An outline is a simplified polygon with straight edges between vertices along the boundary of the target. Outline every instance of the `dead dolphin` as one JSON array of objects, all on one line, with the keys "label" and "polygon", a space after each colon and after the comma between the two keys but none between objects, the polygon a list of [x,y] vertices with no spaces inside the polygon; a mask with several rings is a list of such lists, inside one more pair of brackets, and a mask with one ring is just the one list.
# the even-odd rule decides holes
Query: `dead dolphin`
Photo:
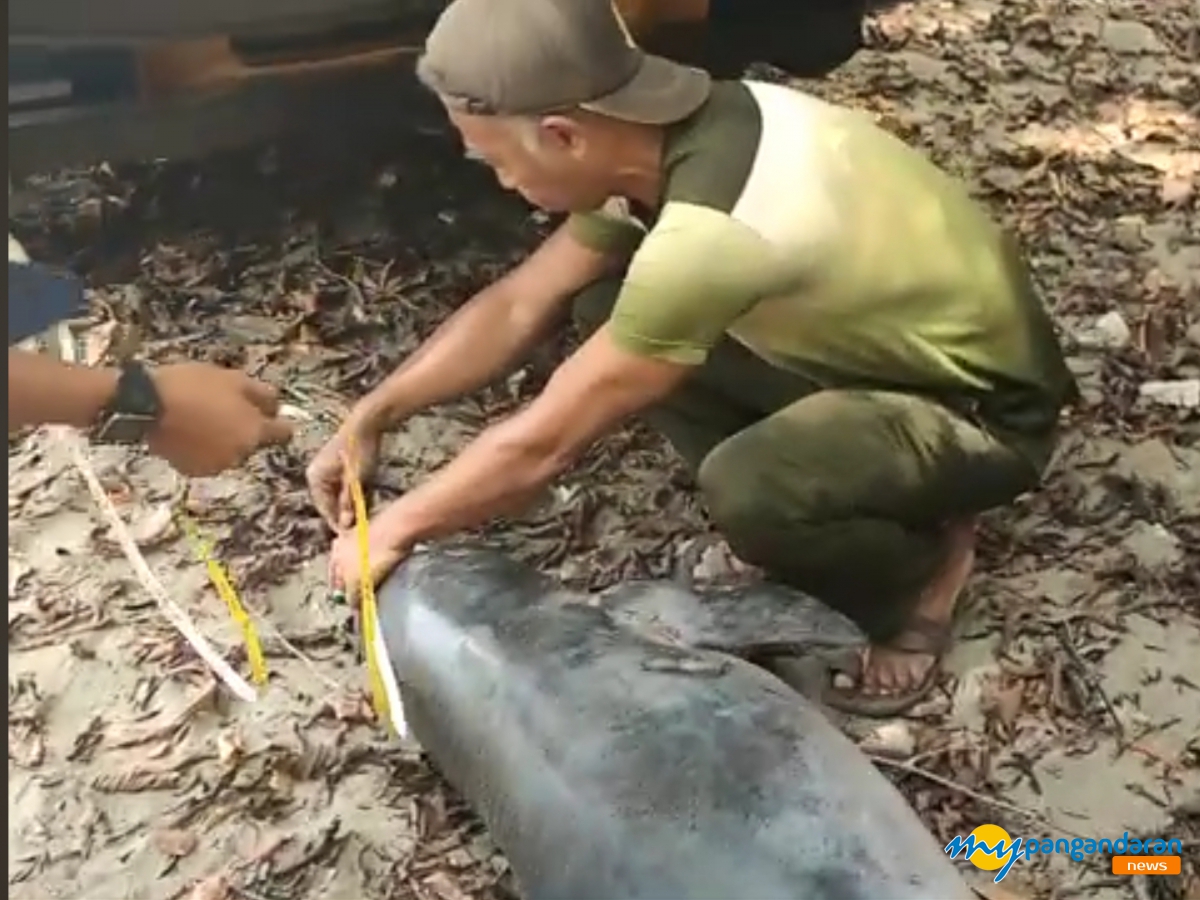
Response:
[{"label": "dead dolphin", "polygon": [[764,668],[813,701],[820,703],[835,671],[854,671],[858,652],[868,639],[848,617],[810,596],[783,585],[765,582],[735,587],[718,587],[695,591],[671,581],[629,582],[600,595],[597,602],[618,624],[658,643],[727,652]]},{"label": "dead dolphin", "polygon": [[895,788],[811,704],[760,668],[725,653],[662,645],[618,624],[601,608],[495,552],[441,549],[416,554],[378,589],[382,639],[414,736],[480,815],[509,860],[523,895],[530,900],[662,900],[752,898],[756,900],[924,900],[972,896],[957,871]]},{"label": "dead dolphin", "polygon": [[695,648],[720,650],[741,656],[799,654],[860,646],[867,638],[851,620],[808,595],[778,584],[763,583],[733,588],[717,588],[696,592],[669,580],[626,583],[601,594],[598,603],[617,623],[652,639]]}]

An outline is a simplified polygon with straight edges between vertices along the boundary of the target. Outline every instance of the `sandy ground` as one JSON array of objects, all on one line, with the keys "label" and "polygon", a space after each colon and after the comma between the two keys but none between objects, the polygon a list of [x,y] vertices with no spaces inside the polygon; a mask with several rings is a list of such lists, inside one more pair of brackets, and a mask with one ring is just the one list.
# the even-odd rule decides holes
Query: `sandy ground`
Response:
[{"label": "sandy ground", "polygon": [[[16,228],[33,256],[71,263],[90,278],[99,319],[137,322],[155,357],[199,356],[236,362],[288,386],[288,400],[317,415],[293,448],[267,453],[241,472],[192,484],[188,509],[218,544],[261,628],[273,677],[257,703],[230,700],[168,624],[132,574],[62,446],[42,432],[9,444],[9,897],[153,900],[509,897],[503,857],[414,749],[392,745],[371,725],[364,675],[322,590],[324,537],[302,491],[302,465],[345,403],[382,376],[458,300],[511,262],[545,225],[513,199],[498,197],[486,174],[457,160],[436,117],[379,167],[360,160],[331,187],[327,165],[268,154],[196,167],[157,167],[35,184],[41,203]],[[1084,390],[1045,490],[992,517],[943,690],[911,715],[888,724],[845,722],[899,784],[940,839],[995,821],[1016,835],[1181,837],[1195,857],[1200,836],[1200,427],[1197,411],[1139,396],[1142,383],[1200,377],[1199,10],[1188,0],[960,2],[891,10],[871,23],[872,48],[814,91],[878,111],[883,122],[962,175],[1023,240],[1061,325]],[[529,518],[488,529],[487,537],[579,586],[601,587],[624,577],[670,575],[684,541],[707,527],[682,472],[653,436],[635,428],[606,442]],[[161,462],[93,448],[90,460],[170,593],[244,672],[239,635],[166,512],[183,485]],[[479,398],[421,417],[392,441],[383,495],[444,461],[488,417],[528,396],[547,374],[550,355]],[[1106,861],[1062,859],[1017,867],[1002,886],[1037,897],[1200,898],[1200,878],[1114,879]]]}]

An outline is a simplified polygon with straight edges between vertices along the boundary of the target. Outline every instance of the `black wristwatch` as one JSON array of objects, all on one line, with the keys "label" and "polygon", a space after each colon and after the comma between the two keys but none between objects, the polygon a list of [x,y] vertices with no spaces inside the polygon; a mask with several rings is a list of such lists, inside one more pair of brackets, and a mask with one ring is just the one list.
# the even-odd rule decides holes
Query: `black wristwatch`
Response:
[{"label": "black wristwatch", "polygon": [[115,394],[103,410],[90,438],[96,443],[139,444],[145,442],[150,432],[159,421],[162,411],[161,399],[150,375],[146,368],[138,362],[128,361],[122,364]]}]

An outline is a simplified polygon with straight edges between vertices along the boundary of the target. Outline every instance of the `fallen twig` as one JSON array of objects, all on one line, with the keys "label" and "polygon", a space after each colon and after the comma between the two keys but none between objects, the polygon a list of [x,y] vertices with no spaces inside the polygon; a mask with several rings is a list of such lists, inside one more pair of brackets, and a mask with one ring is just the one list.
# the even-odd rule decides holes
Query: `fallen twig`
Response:
[{"label": "fallen twig", "polygon": [[305,654],[272,623],[266,622],[266,628],[271,638],[277,641],[283,648],[294,656],[307,667],[312,675],[332,690],[342,690],[345,686],[321,672],[313,660]]},{"label": "fallen twig", "polygon": [[1075,837],[1086,838],[1081,834],[1056,824],[1035,812],[1000,799],[974,790],[958,782],[906,762],[872,754],[866,754],[874,763],[921,777],[931,782],[947,788],[986,805],[1035,821],[1053,830]]},{"label": "fallen twig", "polygon": [[105,612],[101,610],[92,621],[82,624],[78,624],[72,621],[58,628],[43,632],[30,639],[18,642],[12,640],[9,645],[10,652],[26,652],[52,645],[60,646],[72,638],[104,629],[110,628],[118,624],[129,624],[116,622]]}]

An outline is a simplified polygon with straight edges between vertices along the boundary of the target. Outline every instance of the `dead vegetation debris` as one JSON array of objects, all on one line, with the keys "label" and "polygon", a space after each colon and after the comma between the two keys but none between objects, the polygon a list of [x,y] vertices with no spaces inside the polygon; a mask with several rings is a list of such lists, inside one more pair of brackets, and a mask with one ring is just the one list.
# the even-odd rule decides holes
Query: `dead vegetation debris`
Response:
[{"label": "dead vegetation debris", "polygon": [[[1112,806],[1160,824],[1142,833],[1200,840],[1200,749],[1194,716],[1155,713],[1165,700],[1194,711],[1200,678],[1182,665],[1180,635],[1200,621],[1200,409],[1152,401],[1144,386],[1200,378],[1200,90],[1195,12],[1187,0],[926,1],[881,12],[867,24],[868,50],[831,79],[801,87],[863,109],[960,176],[1020,240],[1059,325],[1081,388],[1044,490],[988,517],[962,641],[987,650],[962,662],[934,697],[903,719],[856,734],[940,839],[995,821],[1013,832],[1093,835],[1103,811],[1063,789],[1077,760],[1103,759]],[[507,900],[515,896],[506,864],[469,810],[418,753],[380,741],[335,612],[304,596],[305,619],[262,634],[284,698],[277,706],[229,710],[191,649],[168,629],[128,576],[105,531],[93,523],[82,539],[52,532],[52,551],[9,546],[10,776],[10,889],[27,898],[78,888],[77,874],[148,873],[138,900],[331,900]],[[33,257],[70,265],[88,279],[100,328],[136,330],[153,359],[202,358],[244,367],[282,386],[287,399],[313,416],[293,446],[261,454],[245,472],[197,483],[181,502],[209,533],[257,616],[275,618],[264,597],[326,550],[329,538],[304,492],[304,464],[356,397],[375,385],[460,302],[512,264],[551,224],[495,190],[491,174],[461,162],[442,121],[430,118],[382,154],[319,161],[285,150],[234,154],[199,165],[104,168],[38,180],[40,202],[18,216],[12,228]],[[658,437],[637,424],[604,441],[532,511],[474,534],[584,589],[675,574],[684,545],[709,528],[689,477]],[[388,445],[376,499],[395,496],[447,459],[488,421],[532,398],[574,338],[569,333],[504,382],[417,419]],[[214,601],[193,583],[168,511],[176,499],[150,462],[98,458],[96,471],[148,556],[197,607]],[[35,529],[70,514],[82,486],[34,435],[10,442],[9,525]],[[1200,895],[1200,874],[1192,861],[1180,879],[1112,880],[1102,859],[1069,870],[1029,868],[1013,875],[1032,896],[1182,900]],[[120,665],[137,672],[109,696],[71,702],[62,675]],[[37,674],[13,674],[14,657],[47,659]],[[224,655],[241,666],[235,639],[224,633]]]}]

